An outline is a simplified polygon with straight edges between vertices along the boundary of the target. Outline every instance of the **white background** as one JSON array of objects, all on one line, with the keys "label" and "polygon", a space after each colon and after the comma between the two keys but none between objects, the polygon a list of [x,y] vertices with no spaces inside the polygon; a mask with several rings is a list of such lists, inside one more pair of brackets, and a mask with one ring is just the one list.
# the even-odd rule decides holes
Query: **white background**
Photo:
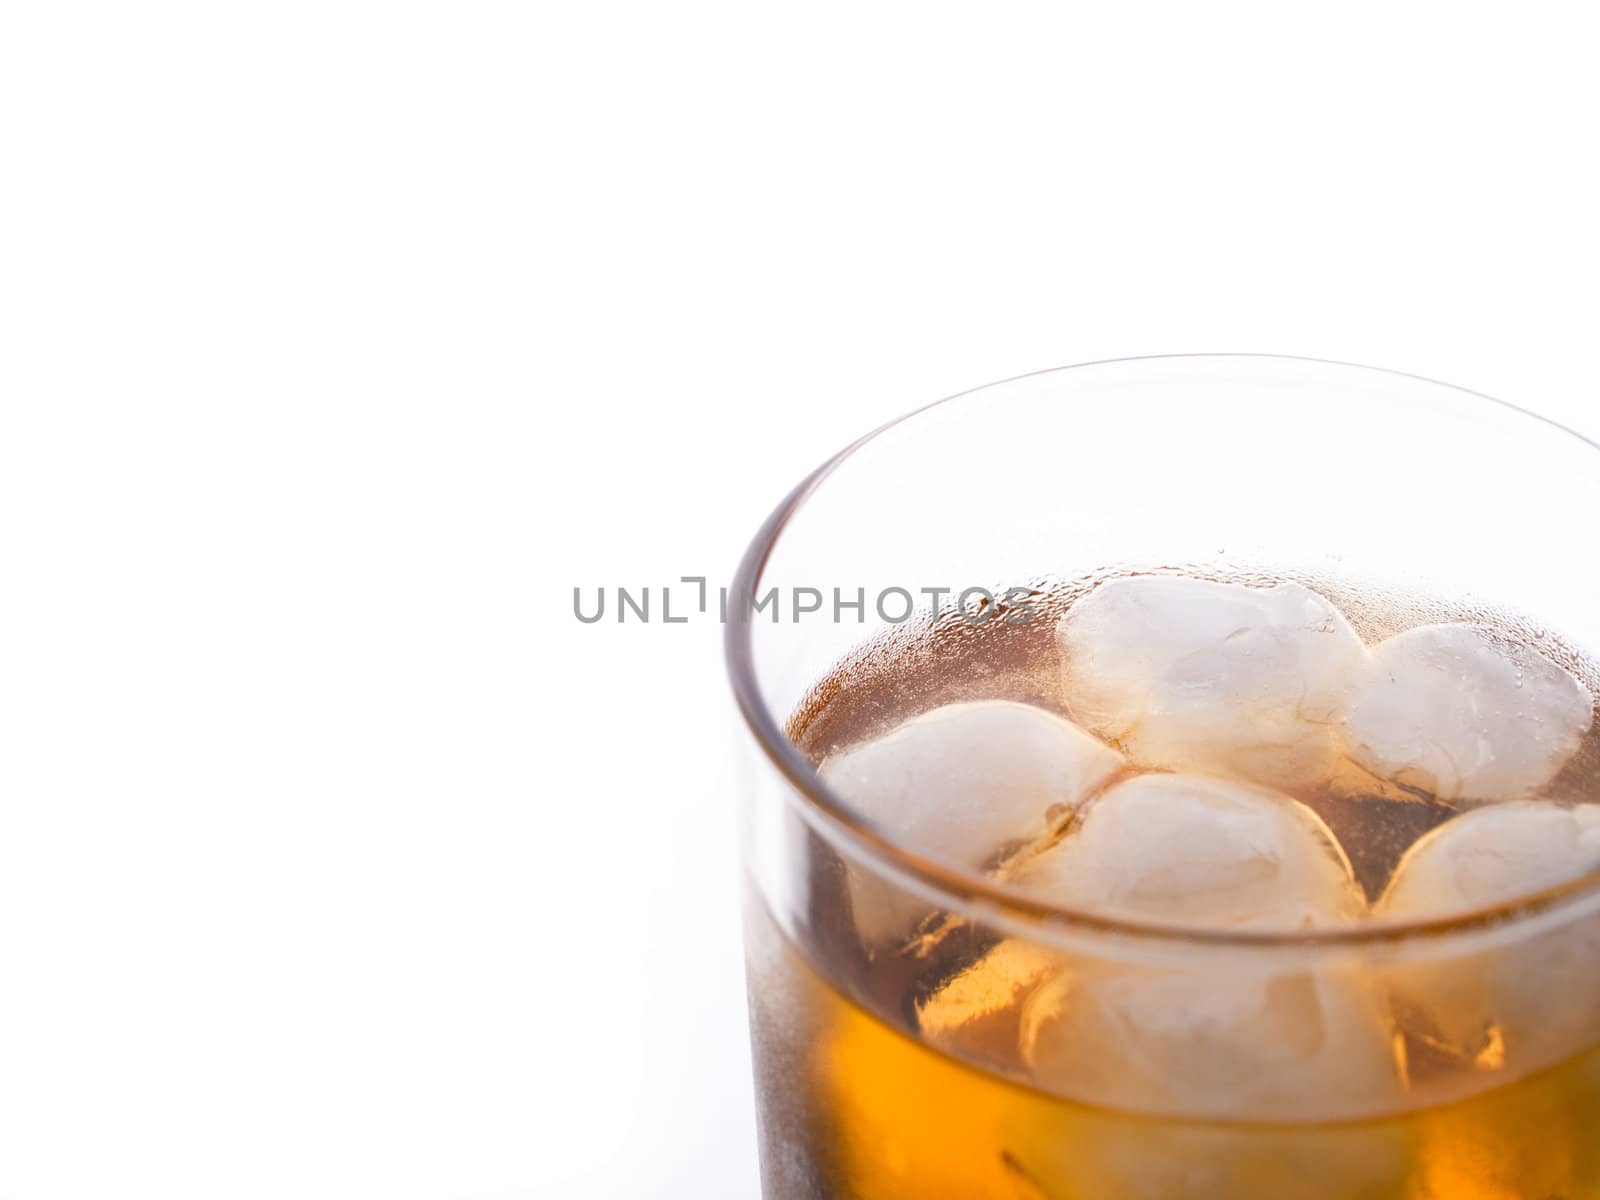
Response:
[{"label": "white background", "polygon": [[571,589],[725,580],[763,513],[820,457],[902,409],[997,377],[1078,360],[1161,351],[1262,350],[1374,362],[1489,391],[1600,435],[1600,188],[1595,179],[1596,39],[1584,6],[1439,3],[979,5],[87,4],[59,0],[0,8],[0,1198],[101,1197],[749,1197],[756,1188],[735,905],[733,729],[714,622],[579,625]]}]

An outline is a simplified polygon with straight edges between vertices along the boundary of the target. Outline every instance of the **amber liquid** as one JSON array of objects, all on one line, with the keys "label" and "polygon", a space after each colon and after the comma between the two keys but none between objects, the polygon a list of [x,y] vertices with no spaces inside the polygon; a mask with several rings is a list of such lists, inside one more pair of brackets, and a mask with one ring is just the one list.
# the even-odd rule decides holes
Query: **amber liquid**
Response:
[{"label": "amber liquid", "polygon": [[1318,1125],[1223,1124],[1147,1117],[1068,1102],[964,1064],[866,1012],[826,982],[753,900],[747,919],[765,1196],[770,1200],[1315,1200],[1589,1200],[1600,1197],[1600,1048],[1550,1070],[1462,1101],[1366,1121]]},{"label": "amber liquid", "polygon": [[[1486,1068],[1481,1080],[1444,1103],[1424,1090],[1370,1118],[1321,1123],[1224,1122],[1118,1111],[1046,1093],[938,1036],[937,1022],[1005,1043],[1016,1023],[1014,997],[990,981],[967,993],[949,983],[995,947],[954,936],[929,957],[865,954],[853,932],[836,856],[813,837],[805,850],[808,908],[780,928],[752,886],[745,921],[766,1200],[1469,1200],[1600,1200],[1600,1047],[1521,1079],[1501,1079],[1488,1046],[1482,1063],[1443,1061],[1439,1048],[1397,1029],[1394,1054],[1412,1078]],[[1041,595],[1032,623],[902,629],[862,649],[816,686],[791,721],[790,735],[815,760],[938,704],[1000,697],[1053,707],[1053,618],[1081,592],[1081,582]],[[1337,832],[1368,895],[1379,894],[1407,846],[1453,810],[1363,779],[1338,779],[1302,798]],[[1506,622],[1499,614],[1447,612],[1429,604],[1344,592],[1324,581],[1303,580],[1335,600],[1369,641],[1424,622],[1453,618]],[[1600,738],[1593,734],[1550,790],[1555,797],[1594,799],[1600,772]],[[1594,667],[1540,631],[1517,627],[1517,636],[1538,638],[1542,650],[1595,686]]]}]

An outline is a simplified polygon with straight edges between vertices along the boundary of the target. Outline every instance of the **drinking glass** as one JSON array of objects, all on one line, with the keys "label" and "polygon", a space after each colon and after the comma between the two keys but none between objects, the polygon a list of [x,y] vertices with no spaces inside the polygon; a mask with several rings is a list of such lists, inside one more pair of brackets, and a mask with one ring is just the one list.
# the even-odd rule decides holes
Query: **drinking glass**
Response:
[{"label": "drinking glass", "polygon": [[[1089,582],[1125,571],[1177,571],[1221,578],[1301,580],[1334,600],[1368,640],[1443,617],[1506,622],[1581,675],[1600,642],[1600,601],[1589,521],[1600,509],[1600,454],[1579,435],[1497,400],[1411,375],[1303,358],[1219,354],[1100,362],[1031,374],[956,395],[891,423],[852,444],[800,482],[758,531],[734,582],[725,645],[751,764],[741,806],[746,946],[764,1195],[770,1200],[1005,1198],[1312,1200],[1600,1197],[1600,870],[1473,911],[1300,930],[1198,929],[1055,904],[913,851],[822,781],[819,760],[850,741],[948,701],[1001,698],[1060,708],[1047,670],[1055,615]],[[1383,845],[1362,845],[1370,811],[1351,796],[1325,812],[1368,891],[1379,891],[1401,845],[1445,816],[1432,805],[1385,799]],[[1586,750],[1561,778],[1564,803],[1582,802],[1598,768]],[[1120,1027],[1121,1009],[1088,1002],[1107,988],[1144,1006],[1145,1025]],[[1472,1036],[1442,1037],[1434,1004],[1466,1012]],[[1050,1054],[1037,1053],[1039,1028],[1061,1023]]]}]

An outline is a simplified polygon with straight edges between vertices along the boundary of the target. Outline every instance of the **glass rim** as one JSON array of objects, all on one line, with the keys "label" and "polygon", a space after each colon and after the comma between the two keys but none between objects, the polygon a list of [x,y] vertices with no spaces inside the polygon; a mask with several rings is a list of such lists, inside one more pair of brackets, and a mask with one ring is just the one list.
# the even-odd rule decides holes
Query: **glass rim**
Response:
[{"label": "glass rim", "polygon": [[1141,363],[1234,360],[1256,363],[1296,363],[1368,372],[1426,384],[1500,407],[1548,426],[1600,452],[1600,444],[1546,416],[1501,399],[1415,373],[1309,356],[1239,352],[1215,352],[1132,356],[1093,360],[1028,372],[969,388],[906,412],[857,438],[802,479],[768,516],[741,557],[730,590],[735,603],[723,634],[726,665],[739,712],[761,751],[793,789],[783,802],[798,805],[803,818],[814,826],[819,820],[847,841],[871,866],[911,879],[940,896],[954,900],[951,910],[992,909],[1028,926],[1057,926],[1079,932],[1196,945],[1247,947],[1337,948],[1370,947],[1477,932],[1533,917],[1600,892],[1600,866],[1571,879],[1498,902],[1444,915],[1402,920],[1380,918],[1351,925],[1302,930],[1210,929],[1119,916],[1055,903],[937,861],[898,844],[853,810],[823,779],[768,706],[755,675],[752,629],[746,598],[756,597],[763,570],[788,524],[827,477],[865,445],[912,419],[953,401],[1023,380],[1087,368]]}]

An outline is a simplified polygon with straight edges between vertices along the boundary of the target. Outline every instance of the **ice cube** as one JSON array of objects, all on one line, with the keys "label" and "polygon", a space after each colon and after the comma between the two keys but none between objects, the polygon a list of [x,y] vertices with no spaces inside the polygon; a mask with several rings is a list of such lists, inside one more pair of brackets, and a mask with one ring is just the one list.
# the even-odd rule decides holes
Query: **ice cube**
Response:
[{"label": "ice cube", "polygon": [[1376,986],[1354,974],[1325,970],[1269,970],[1241,962],[1202,966],[1142,969],[1137,966],[1062,971],[1029,995],[1021,1014],[1022,1055],[1039,1086],[1085,1101],[1152,1114],[1269,1120],[1351,1117],[1394,1102],[1399,1088],[1387,1021]]},{"label": "ice cube", "polygon": [[1600,804],[1563,808],[1543,802],[1523,801],[1485,807],[1459,815],[1418,840],[1403,858],[1378,905],[1385,915],[1412,918],[1447,915],[1504,902],[1576,877],[1600,866]]},{"label": "ice cube", "polygon": [[[1423,1040],[1475,1069],[1520,1074],[1553,1064],[1600,1037],[1600,917],[1585,909],[1529,934],[1509,925],[1487,941],[1451,954],[1400,964],[1393,970],[1391,983],[1402,1018]],[[1600,804],[1567,809],[1530,801],[1490,805],[1459,815],[1421,838],[1406,854],[1376,908],[1380,915],[1402,919],[1440,917],[1500,904],[1600,868]]]},{"label": "ice cube", "polygon": [[[1072,1096],[1143,1111],[1277,1118],[1346,1115],[1398,1086],[1381,999],[1371,980],[1333,971],[1269,966],[1221,954],[1210,964],[1199,951],[1181,967],[1080,961],[1066,965],[1026,998],[1021,1021],[1022,1056],[1042,1086]],[[1025,862],[1013,882],[1061,902],[1123,916],[1217,929],[1294,929],[1335,925],[1360,916],[1366,901],[1336,840],[1312,810],[1285,795],[1252,785],[1198,776],[1149,774],[1116,783],[1081,808],[1060,841]]]},{"label": "ice cube", "polygon": [[[1061,813],[1073,809],[1125,765],[1121,754],[1055,714],[1030,705],[1003,701],[981,701],[948,705],[920,715],[874,741],[826,757],[819,769],[822,779],[896,844],[951,867],[983,868],[1009,843],[1041,836]],[[849,864],[847,875],[858,932],[869,946],[905,934],[928,906]]]},{"label": "ice cube", "polygon": [[1213,963],[1174,967],[1118,965],[1067,967],[1031,993],[1024,1005],[1021,1023],[1022,1054],[1039,1086],[1074,1098],[1143,1113],[1263,1120],[1350,1118],[1395,1103],[1400,1093],[1387,1015],[1374,982],[1350,970],[1273,968],[1212,953]]},{"label": "ice cube", "polygon": [[1417,627],[1373,646],[1344,720],[1344,737],[1355,760],[1377,774],[1448,800],[1511,800],[1531,798],[1552,779],[1577,748],[1593,719],[1593,700],[1586,688],[1571,674],[1534,651],[1481,626],[1461,623]]},{"label": "ice cube", "polygon": [[1116,915],[1211,928],[1298,928],[1331,925],[1365,913],[1365,897],[1338,842],[1316,813],[1287,795],[1258,786],[1203,776],[1151,773],[1116,782],[1078,810],[1064,838],[1020,864],[1010,877],[1013,883],[1070,907],[1093,908]]},{"label": "ice cube", "polygon": [[1301,585],[1243,586],[1180,576],[1145,575],[1109,579],[1067,610],[1057,627],[1069,713],[1084,728],[1119,745],[1136,763],[1224,774],[1290,789],[1319,781],[1328,774],[1337,747],[1330,728],[1343,710],[1352,675],[1366,650],[1341,613],[1325,598]]}]

